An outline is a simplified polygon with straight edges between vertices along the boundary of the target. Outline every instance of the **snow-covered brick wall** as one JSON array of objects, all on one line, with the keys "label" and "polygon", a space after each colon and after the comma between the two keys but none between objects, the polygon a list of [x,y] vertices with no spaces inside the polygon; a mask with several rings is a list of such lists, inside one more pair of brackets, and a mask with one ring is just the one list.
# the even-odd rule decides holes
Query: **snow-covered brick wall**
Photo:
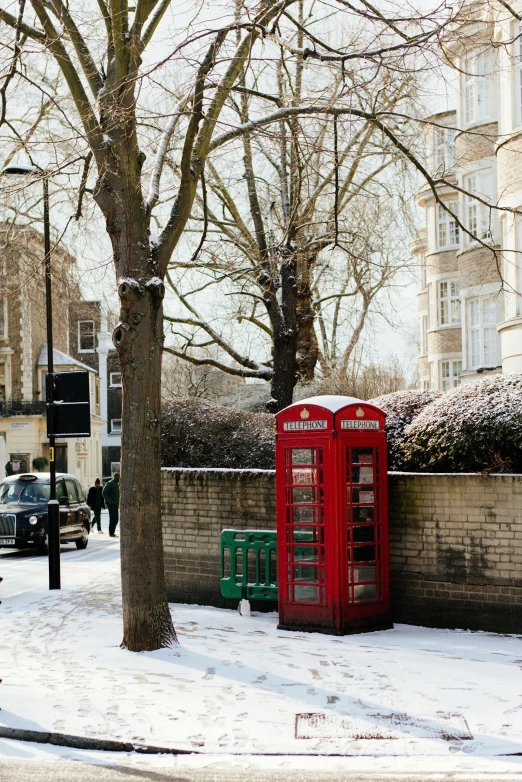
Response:
[{"label": "snow-covered brick wall", "polygon": [[[392,582],[392,602],[395,621],[435,626],[522,633],[522,475],[432,474],[390,473],[390,539]],[[171,601],[224,606],[220,591],[220,554],[219,537],[222,529],[275,529],[275,472],[270,470],[227,470],[168,468],[162,471],[162,507],[167,586]]]}]

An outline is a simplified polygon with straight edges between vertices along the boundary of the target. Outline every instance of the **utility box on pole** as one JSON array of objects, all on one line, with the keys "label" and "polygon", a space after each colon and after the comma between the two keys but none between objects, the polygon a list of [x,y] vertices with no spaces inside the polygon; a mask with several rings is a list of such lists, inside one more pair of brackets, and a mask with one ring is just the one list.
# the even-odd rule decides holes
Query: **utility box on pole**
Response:
[{"label": "utility box on pole", "polygon": [[390,613],[387,449],[384,412],[375,406],[351,397],[323,396],[310,398],[291,405],[277,414],[276,479],[279,588],[279,620],[281,629],[297,629],[341,635],[393,627]]}]

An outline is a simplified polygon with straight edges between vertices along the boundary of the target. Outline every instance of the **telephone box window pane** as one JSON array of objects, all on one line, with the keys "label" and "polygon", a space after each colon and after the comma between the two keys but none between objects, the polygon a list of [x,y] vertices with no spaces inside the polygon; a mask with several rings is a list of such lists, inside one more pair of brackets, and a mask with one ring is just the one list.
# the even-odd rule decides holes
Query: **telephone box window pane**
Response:
[{"label": "telephone box window pane", "polygon": [[313,527],[292,526],[293,543],[312,543],[323,542],[323,531]]},{"label": "telephone box window pane", "polygon": [[353,527],[353,542],[357,543],[362,542],[375,542],[375,529],[373,525],[368,525],[360,527]]},{"label": "telephone box window pane", "polygon": [[289,580],[298,583],[318,584],[320,580],[319,575],[319,568],[314,565],[294,565],[293,567],[289,567]]},{"label": "telephone box window pane", "polygon": [[359,464],[373,464],[374,460],[373,458],[374,452],[374,448],[352,448],[352,464],[356,465]]},{"label": "telephone box window pane", "polygon": [[318,520],[318,511],[317,507],[293,507],[293,524],[317,524]]},{"label": "telephone box window pane", "polygon": [[[323,560],[322,555],[322,548],[321,550],[316,546],[294,546],[293,551],[293,557],[294,563],[299,563],[303,562],[307,563],[318,564],[319,562],[320,550],[321,552],[321,564]],[[315,580],[315,578],[311,580]]]},{"label": "telephone box window pane", "polygon": [[316,449],[308,448],[304,449],[302,448],[295,448],[291,450],[291,462],[293,465],[297,464],[304,465],[312,465],[317,463],[317,453]]},{"label": "telephone box window pane", "polygon": [[305,488],[299,487],[301,488],[292,488],[292,502],[296,504],[299,503],[317,503],[317,490],[311,487]]},{"label": "telephone box window pane", "polygon": [[373,504],[375,500],[374,499],[374,493],[373,489],[366,489],[352,488],[352,503],[357,504]]},{"label": "telephone box window pane", "polygon": [[372,484],[374,480],[374,471],[372,466],[354,466],[352,469],[352,484]]},{"label": "telephone box window pane", "polygon": [[359,566],[353,568],[353,580],[355,583],[368,582],[376,582],[376,566]]},{"label": "telephone box window pane", "polygon": [[317,470],[314,468],[292,468],[291,480],[293,485],[313,484],[317,483]]},{"label": "telephone box window pane", "polygon": [[295,585],[294,590],[294,602],[303,602],[318,603],[320,598],[320,594],[322,590],[318,587],[314,586],[307,586]]},{"label": "telephone box window pane", "polygon": [[354,586],[354,602],[360,602],[375,601],[377,598],[377,588],[375,584],[365,584],[367,585]]},{"label": "telephone box window pane", "polygon": [[375,509],[372,507],[356,507],[352,509],[352,514],[353,524],[369,523],[373,523],[375,520]]},{"label": "telephone box window pane", "polygon": [[375,546],[362,546],[358,547],[354,547],[353,554],[353,562],[371,562],[375,561]]}]

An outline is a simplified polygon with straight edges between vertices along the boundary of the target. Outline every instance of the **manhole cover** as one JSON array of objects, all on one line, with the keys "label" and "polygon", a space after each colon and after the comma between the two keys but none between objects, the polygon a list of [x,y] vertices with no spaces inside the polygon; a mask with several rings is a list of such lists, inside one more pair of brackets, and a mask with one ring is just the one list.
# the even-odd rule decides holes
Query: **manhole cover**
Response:
[{"label": "manhole cover", "polygon": [[385,740],[394,740],[402,738],[439,738],[447,741],[470,740],[474,739],[463,715],[439,713],[426,717],[415,717],[402,713],[394,713],[386,715],[371,714],[363,718],[321,713],[305,713],[296,715],[295,730],[296,739],[346,738],[356,740],[368,739]]}]

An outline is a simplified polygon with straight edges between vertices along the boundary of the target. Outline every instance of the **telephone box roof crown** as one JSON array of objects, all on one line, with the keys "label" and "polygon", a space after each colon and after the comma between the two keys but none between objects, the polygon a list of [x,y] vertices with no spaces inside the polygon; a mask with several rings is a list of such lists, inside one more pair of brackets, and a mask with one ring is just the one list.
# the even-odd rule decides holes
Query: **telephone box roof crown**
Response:
[{"label": "telephone box roof crown", "polygon": [[[287,410],[298,405],[316,405],[324,408],[334,413],[338,412],[343,407],[354,404],[358,404],[367,405],[368,403],[363,400],[353,397],[337,395],[326,395],[322,396],[316,396],[300,400],[285,408]],[[374,405],[370,405],[371,407],[375,407]]]}]

